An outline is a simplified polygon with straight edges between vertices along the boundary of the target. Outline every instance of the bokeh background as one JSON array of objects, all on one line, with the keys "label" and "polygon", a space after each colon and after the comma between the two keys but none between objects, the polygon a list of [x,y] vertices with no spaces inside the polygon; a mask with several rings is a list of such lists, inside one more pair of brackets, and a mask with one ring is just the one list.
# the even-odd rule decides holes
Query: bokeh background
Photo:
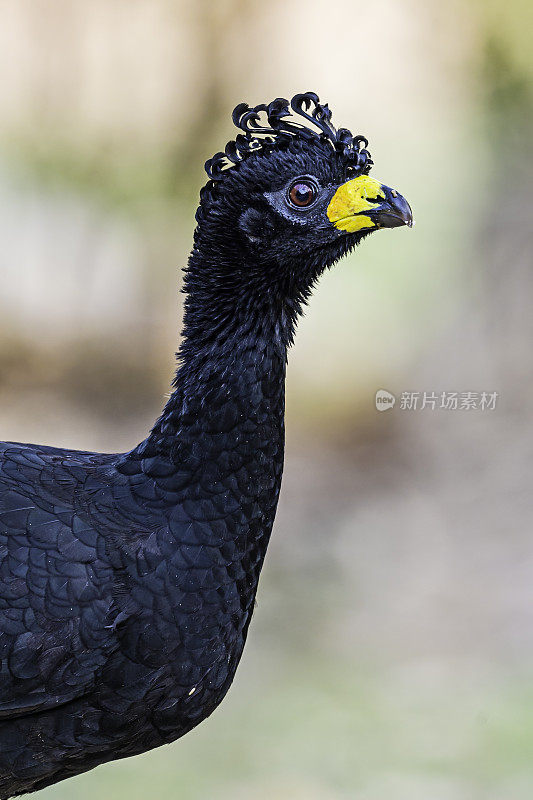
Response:
[{"label": "bokeh background", "polygon": [[[0,0],[0,398],[2,438],[110,451],[133,447],[159,412],[169,385],[181,320],[180,270],[187,258],[204,161],[232,136],[229,112],[242,99],[253,104],[311,89],[332,105],[336,122],[368,135],[378,178],[402,191],[412,203],[417,223],[413,230],[382,231],[324,277],[302,324],[290,358],[288,382],[288,448],[282,497],[247,647],[234,685],[219,711],[184,740],[135,759],[110,765],[36,795],[51,800],[178,798],[182,800],[346,800],[529,800],[533,795],[533,441],[532,300],[533,112],[532,5],[527,0],[440,2],[424,0],[291,0]],[[496,410],[403,410],[398,401],[403,391],[498,392]],[[382,387],[399,397],[395,409],[377,412],[373,396]]]}]

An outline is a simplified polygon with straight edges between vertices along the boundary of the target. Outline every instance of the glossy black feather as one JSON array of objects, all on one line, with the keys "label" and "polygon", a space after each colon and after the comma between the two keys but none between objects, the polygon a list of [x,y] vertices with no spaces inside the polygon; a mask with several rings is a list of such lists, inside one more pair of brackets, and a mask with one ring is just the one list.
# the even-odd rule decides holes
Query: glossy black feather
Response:
[{"label": "glossy black feather", "polygon": [[[212,712],[227,691],[242,652],[260,571],[273,520],[281,478],[283,441],[283,360],[276,354],[246,348],[239,361],[220,362],[224,383],[217,371],[207,374],[202,393],[182,408],[184,401],[178,390],[151,436],[131,453],[119,456],[72,452],[28,445],[4,444],[0,452],[0,798],[39,788],[108,760],[140,752],[179,737]],[[179,417],[179,431],[174,427],[173,414]]]},{"label": "glossy black feather", "polygon": [[[243,650],[262,565],[275,516],[283,465],[285,363],[298,315],[320,273],[363,238],[337,231],[326,218],[326,203],[355,161],[340,132],[338,149],[322,138],[292,135],[249,155],[202,192],[194,244],[186,274],[185,324],[174,391],[149,436],[128,454],[99,454],[12,443],[0,444],[0,799],[41,788],[105,762],[138,753],[180,737],[209,715],[227,692]],[[270,192],[284,193],[288,181],[310,173],[322,188],[321,207],[301,218],[269,201]],[[330,125],[328,107],[321,107],[321,125]]]}]

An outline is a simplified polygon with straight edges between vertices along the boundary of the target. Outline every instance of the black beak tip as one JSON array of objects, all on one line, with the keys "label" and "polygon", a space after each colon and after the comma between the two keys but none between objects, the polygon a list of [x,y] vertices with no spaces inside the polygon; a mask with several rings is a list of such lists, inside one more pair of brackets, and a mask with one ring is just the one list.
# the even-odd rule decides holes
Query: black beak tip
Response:
[{"label": "black beak tip", "polygon": [[395,224],[391,227],[396,227],[406,225],[407,227],[412,228],[414,223],[412,210],[408,202],[403,196],[396,192],[391,190],[388,199],[390,206],[390,212],[385,214],[395,219]]},{"label": "black beak tip", "polygon": [[385,197],[384,201],[376,209],[373,216],[378,228],[393,228],[405,226],[412,228],[414,224],[412,209],[406,199],[395,190],[389,187],[383,186]]}]

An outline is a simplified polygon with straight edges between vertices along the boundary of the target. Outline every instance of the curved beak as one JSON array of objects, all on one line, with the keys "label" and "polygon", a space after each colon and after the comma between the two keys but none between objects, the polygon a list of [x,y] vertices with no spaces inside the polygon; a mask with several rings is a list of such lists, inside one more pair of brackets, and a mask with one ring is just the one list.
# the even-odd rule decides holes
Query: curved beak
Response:
[{"label": "curved beak", "polygon": [[329,204],[327,210],[328,219],[338,229],[351,233],[367,230],[398,227],[404,225],[412,227],[414,223],[411,209],[406,199],[395,190],[366,175],[362,175],[347,182],[338,187]]}]

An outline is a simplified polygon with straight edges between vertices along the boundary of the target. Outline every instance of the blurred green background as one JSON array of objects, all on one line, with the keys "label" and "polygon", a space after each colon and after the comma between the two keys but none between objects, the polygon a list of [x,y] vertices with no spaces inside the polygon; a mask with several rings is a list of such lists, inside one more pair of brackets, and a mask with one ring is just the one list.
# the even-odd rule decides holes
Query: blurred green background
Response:
[{"label": "blurred green background", "polygon": [[[414,209],[416,228],[381,232],[324,277],[301,326],[289,363],[287,460],[280,507],[245,654],[232,689],[219,711],[184,740],[137,758],[110,765],[38,794],[36,798],[226,800],[280,798],[291,800],[529,800],[533,795],[533,508],[532,233],[533,179],[533,6],[527,0],[439,2],[423,0],[292,0],[90,0],[0,0],[0,398],[2,438],[110,451],[129,448],[142,438],[162,406],[170,381],[180,325],[179,269],[187,259],[204,160],[231,138],[230,110],[243,99],[253,104],[311,89],[331,104],[336,122],[369,136],[375,176],[404,193]],[[494,411],[376,410],[373,396],[380,387],[392,391],[496,391],[499,397]]]}]

